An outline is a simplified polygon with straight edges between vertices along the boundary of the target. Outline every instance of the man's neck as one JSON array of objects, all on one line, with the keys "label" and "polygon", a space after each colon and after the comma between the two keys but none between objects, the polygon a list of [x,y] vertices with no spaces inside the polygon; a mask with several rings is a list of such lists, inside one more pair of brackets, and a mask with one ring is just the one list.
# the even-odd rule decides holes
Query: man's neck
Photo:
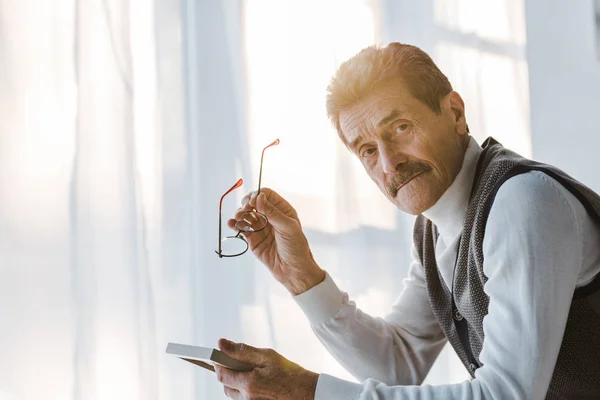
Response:
[{"label": "man's neck", "polygon": [[422,214],[432,221],[436,226],[445,240],[449,240],[453,237],[461,232],[467,209],[474,175],[479,155],[482,149],[476,141],[467,135],[465,150],[461,166],[453,182],[436,203],[436,204]]}]

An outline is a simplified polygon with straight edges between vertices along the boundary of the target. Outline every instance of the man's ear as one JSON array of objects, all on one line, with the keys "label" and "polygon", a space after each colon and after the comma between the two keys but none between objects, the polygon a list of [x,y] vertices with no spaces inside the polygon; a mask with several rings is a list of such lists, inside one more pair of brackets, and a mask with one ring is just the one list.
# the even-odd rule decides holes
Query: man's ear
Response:
[{"label": "man's ear", "polygon": [[456,126],[456,133],[461,134],[468,134],[469,130],[466,122],[464,102],[462,98],[458,92],[453,91],[448,94],[448,99],[450,107],[454,117],[454,121]]}]

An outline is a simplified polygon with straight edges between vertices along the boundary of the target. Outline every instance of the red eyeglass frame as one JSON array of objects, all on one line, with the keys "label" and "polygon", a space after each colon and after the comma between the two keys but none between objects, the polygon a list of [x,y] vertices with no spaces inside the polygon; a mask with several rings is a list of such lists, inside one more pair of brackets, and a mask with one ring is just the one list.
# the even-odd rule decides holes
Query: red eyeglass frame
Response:
[{"label": "red eyeglass frame", "polygon": [[[245,242],[246,246],[245,250],[239,254],[229,255],[222,254],[222,208],[223,200],[227,194],[243,185],[243,179],[240,178],[234,185],[221,196],[219,206],[219,223],[218,230],[219,234],[218,245],[218,250],[214,250],[220,258],[227,257],[235,257],[243,255],[247,251],[249,246],[248,243],[242,235],[241,237],[242,230],[238,228],[238,233],[234,237],[242,240]],[[265,150],[268,148],[279,144],[281,140],[277,139],[265,147],[264,147],[261,154],[261,158],[259,176],[259,181],[258,185],[257,196],[260,194],[262,179],[262,170]],[[252,210],[261,215],[268,222],[267,216],[261,213],[256,210]],[[253,231],[257,232],[265,228],[263,228]]]}]

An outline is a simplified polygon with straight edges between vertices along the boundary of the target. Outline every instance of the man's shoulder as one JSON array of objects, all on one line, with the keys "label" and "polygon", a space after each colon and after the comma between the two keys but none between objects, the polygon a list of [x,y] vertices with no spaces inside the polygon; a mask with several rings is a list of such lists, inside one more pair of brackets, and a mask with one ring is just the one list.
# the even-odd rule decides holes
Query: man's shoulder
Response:
[{"label": "man's shoulder", "polygon": [[540,170],[533,170],[510,177],[500,186],[494,199],[491,208],[488,223],[499,217],[504,220],[512,218],[515,224],[519,224],[519,221],[530,221],[544,218],[552,218],[560,214],[566,214],[571,217],[581,213],[585,213],[583,206],[577,198],[563,185],[549,175]]},{"label": "man's shoulder", "polygon": [[576,198],[571,194],[569,190],[552,177],[542,171],[535,170],[521,173],[511,177],[501,184],[497,192],[494,202],[495,206],[499,203],[505,203],[509,205],[516,203],[531,203],[539,205],[550,202],[569,203],[573,200],[577,202]]}]

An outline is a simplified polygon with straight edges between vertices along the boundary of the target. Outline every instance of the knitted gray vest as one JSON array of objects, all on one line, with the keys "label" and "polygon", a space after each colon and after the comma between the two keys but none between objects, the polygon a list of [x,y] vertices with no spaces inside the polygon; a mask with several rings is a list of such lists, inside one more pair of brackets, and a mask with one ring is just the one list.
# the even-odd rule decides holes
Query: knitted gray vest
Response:
[{"label": "knitted gray vest", "polygon": [[[578,198],[592,218],[600,222],[600,196],[555,167],[528,160],[505,148],[492,138],[488,138],[483,145],[484,150],[479,160],[455,266],[453,281],[453,294],[443,282],[435,260],[435,246],[438,235],[437,228],[426,218],[421,215],[417,217],[414,228],[414,242],[426,276],[428,295],[433,312],[441,328],[472,377],[481,364],[479,357],[484,342],[483,319],[488,313],[489,298],[483,290],[487,279],[483,271],[484,257],[482,249],[487,218],[498,189],[509,178],[533,170],[541,171],[556,180]],[[590,284],[575,290],[561,347],[546,399],[600,399],[600,274]]]}]

